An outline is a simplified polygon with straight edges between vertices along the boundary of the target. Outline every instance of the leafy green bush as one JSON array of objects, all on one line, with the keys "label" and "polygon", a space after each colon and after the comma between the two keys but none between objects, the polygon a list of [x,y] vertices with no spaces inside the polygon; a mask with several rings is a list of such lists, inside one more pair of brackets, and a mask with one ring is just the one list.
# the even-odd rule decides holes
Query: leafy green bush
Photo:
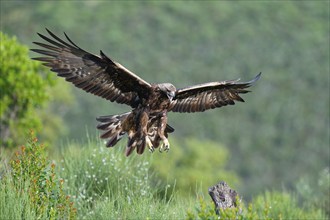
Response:
[{"label": "leafy green bush", "polygon": [[268,209],[266,208],[265,207],[264,214],[262,217],[258,216],[256,212],[254,210],[253,212],[252,204],[249,205],[247,209],[244,206],[244,205],[241,200],[237,198],[236,202],[237,206],[238,207],[226,209],[225,210],[221,209],[219,210],[219,214],[216,213],[214,203],[212,202],[206,203],[204,199],[200,197],[199,202],[199,204],[196,204],[195,211],[189,210],[187,212],[187,219],[189,220],[200,219],[204,220],[209,219],[207,220],[214,219],[246,219],[250,220],[257,219],[269,219],[268,213]]},{"label": "leafy green bush", "polygon": [[237,203],[237,207],[235,208],[220,210],[220,215],[216,215],[214,208],[214,204],[212,203],[207,204],[202,198],[199,204],[195,209],[195,211],[187,210],[187,217],[189,220],[196,219],[247,219],[251,220],[256,219],[326,219],[325,215],[323,215],[321,209],[316,209],[312,207],[299,207],[295,197],[287,193],[273,192],[266,192],[265,194],[257,196],[246,208],[243,203],[239,202]]},{"label": "leafy green bush", "polygon": [[217,219],[219,216],[216,214],[214,204],[213,207],[211,203],[207,204],[201,197],[199,200],[199,204],[196,204],[195,211],[189,210],[187,212],[187,218],[188,220],[201,219]]},{"label": "leafy green bush", "polygon": [[267,209],[268,216],[272,219],[325,219],[325,217],[320,209],[309,206],[303,206],[299,207],[297,200],[295,196],[291,194],[283,192],[282,193],[278,192],[267,192],[263,195],[257,196],[252,202],[253,206],[253,210],[257,212],[258,216],[263,216],[265,212],[265,209]]},{"label": "leafy green bush", "polygon": [[56,219],[61,218],[74,219],[76,215],[76,210],[70,200],[70,197],[65,194],[63,190],[63,179],[58,178],[55,171],[55,164],[48,161],[45,151],[44,145],[40,145],[32,130],[27,145],[21,147],[21,151],[16,153],[10,164],[10,170],[7,170],[1,182],[1,191],[4,193],[1,198],[1,209],[6,209],[6,204],[17,200],[15,198],[23,198],[18,200],[21,204],[21,208],[16,210],[11,210],[17,215],[25,215],[34,216],[38,218]]},{"label": "leafy green bush", "polygon": [[1,56],[0,63],[0,100],[1,104],[0,109],[0,128],[1,130],[0,141],[1,146],[13,146],[18,143],[18,140],[22,140],[23,135],[26,130],[30,128],[37,130],[41,130],[41,122],[39,117],[35,113],[35,109],[45,104],[48,98],[46,91],[46,88],[55,82],[47,75],[43,77],[37,73],[41,71],[41,64],[36,62],[31,61],[28,55],[28,48],[18,43],[15,38],[12,38],[0,32],[0,39],[1,43],[0,52]]},{"label": "leafy green bush", "polygon": [[[229,153],[227,149],[220,144],[210,141],[202,141],[195,138],[187,138],[180,142],[171,137],[171,147],[174,148],[167,153],[160,154],[156,151],[151,157],[151,169],[157,173],[157,179],[154,181],[165,183],[170,182],[175,183],[175,187],[182,196],[187,196],[194,195],[202,187],[205,189],[223,179],[232,185],[237,186],[239,182],[237,175],[225,168],[229,157]],[[202,192],[207,194],[207,191]]]},{"label": "leafy green bush", "polygon": [[[13,147],[21,144],[25,139],[25,134],[26,130],[31,129],[37,131],[50,142],[56,140],[57,135],[63,134],[65,130],[65,126],[60,116],[72,100],[72,97],[68,91],[69,87],[65,84],[59,84],[55,85],[57,80],[49,71],[42,67],[41,63],[33,61],[29,58],[27,47],[17,42],[15,37],[10,37],[0,31],[0,39],[1,43],[0,50],[0,128],[0,147]],[[61,108],[50,108],[47,104],[50,99],[55,103],[59,101]],[[41,122],[48,125],[44,130]],[[41,109],[46,109],[46,112],[41,111]],[[56,115],[52,114],[56,111]]]}]

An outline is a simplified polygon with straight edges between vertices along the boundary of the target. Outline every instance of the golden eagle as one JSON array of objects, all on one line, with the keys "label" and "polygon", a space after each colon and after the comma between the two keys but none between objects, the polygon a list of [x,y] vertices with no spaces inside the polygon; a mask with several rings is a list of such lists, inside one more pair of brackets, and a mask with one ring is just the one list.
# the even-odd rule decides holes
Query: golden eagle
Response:
[{"label": "golden eagle", "polygon": [[199,112],[228,105],[234,105],[236,101],[245,102],[238,94],[250,92],[247,89],[260,78],[261,72],[252,80],[247,82],[239,82],[239,80],[231,80],[201,84],[179,89],[176,89],[171,83],[150,84],[133,73],[120,64],[107,57],[101,50],[100,56],[92,54],[80,48],[64,33],[67,41],[62,40],[50,31],[46,29],[50,37],[37,33],[41,38],[48,42],[48,44],[37,42],[34,43],[46,49],[31,49],[33,51],[47,56],[34,58],[32,59],[42,61],[44,65],[48,67],[59,76],[72,83],[77,87],[95,95],[99,96],[110,101],[128,105],[132,107],[132,111],[119,115],[101,116],[96,119],[100,122],[96,128],[104,131],[100,138],[108,139],[106,146],[113,147],[126,133],[128,136],[126,155],[129,156],[135,148],[138,154],[143,154],[146,144],[151,152],[161,144],[160,151],[168,151],[170,146],[167,138],[169,133],[175,130],[167,124],[167,113],[171,111],[174,112]]}]

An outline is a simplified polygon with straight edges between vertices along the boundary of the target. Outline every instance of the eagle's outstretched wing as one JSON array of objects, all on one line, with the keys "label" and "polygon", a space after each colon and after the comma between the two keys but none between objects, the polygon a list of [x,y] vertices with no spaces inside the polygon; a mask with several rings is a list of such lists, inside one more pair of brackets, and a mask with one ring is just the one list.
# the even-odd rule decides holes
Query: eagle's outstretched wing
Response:
[{"label": "eagle's outstretched wing", "polygon": [[259,73],[254,79],[248,82],[239,82],[239,80],[235,80],[218,82],[213,82],[191,86],[186,88],[178,89],[174,98],[169,108],[170,111],[177,112],[201,112],[209,109],[218,108],[227,105],[232,105],[236,103],[233,101],[238,101],[245,102],[239,95],[241,93],[245,93],[250,92],[245,89],[249,87],[255,83],[260,77],[261,73]]},{"label": "eagle's outstretched wing", "polygon": [[36,49],[30,49],[33,51],[47,56],[44,57],[38,57],[32,59],[42,61],[45,66],[51,67],[51,71],[56,72],[58,76],[64,77],[67,81],[71,82],[76,86],[88,92],[114,102],[125,104],[127,104],[133,107],[140,102],[140,99],[147,96],[151,88],[151,85],[118,63],[110,59],[100,50],[100,57],[87,52],[79,47],[69,39],[69,37],[64,33],[68,41],[67,42],[54,35],[50,30],[46,29],[52,39],[43,35],[38,33],[39,36],[50,44],[35,42],[34,43],[48,50]]}]

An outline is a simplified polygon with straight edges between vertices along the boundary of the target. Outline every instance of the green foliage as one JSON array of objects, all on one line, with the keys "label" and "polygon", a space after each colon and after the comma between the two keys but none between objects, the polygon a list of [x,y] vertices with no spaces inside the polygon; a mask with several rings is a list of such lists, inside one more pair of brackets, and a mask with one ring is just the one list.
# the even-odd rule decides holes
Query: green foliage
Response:
[{"label": "green foliage", "polygon": [[299,207],[297,200],[295,196],[288,193],[282,192],[283,193],[277,192],[267,192],[263,195],[258,196],[252,200],[253,210],[257,212],[258,216],[262,217],[266,212],[269,218],[274,219],[326,219],[322,212],[319,208],[315,208],[311,206],[307,206]]},{"label": "green foliage", "polygon": [[207,204],[201,197],[199,200],[199,204],[196,204],[195,211],[188,210],[187,213],[187,220],[202,219],[204,220],[209,219],[218,219],[218,216],[215,211],[214,204],[213,207],[211,203]]},{"label": "green foliage", "polygon": [[[0,51],[0,128],[0,147],[12,147],[21,144],[25,138],[25,130],[32,129],[40,132],[40,137],[50,143],[55,142],[58,136],[66,133],[66,126],[61,118],[64,114],[72,101],[72,97],[69,91],[69,85],[56,83],[57,79],[46,68],[42,67],[40,62],[36,62],[31,60],[28,55],[28,48],[22,44],[18,43],[15,37],[10,38],[9,36],[0,32],[0,38],[1,42]],[[48,105],[48,101],[52,101],[52,105]]]},{"label": "green foliage", "polygon": [[42,131],[39,132],[40,138],[49,145],[54,146],[58,145],[62,141],[61,137],[65,137],[69,132],[67,124],[63,119],[64,115],[71,109],[75,102],[74,98],[71,92],[71,85],[66,83],[61,83],[60,79],[56,78],[56,84],[51,87],[47,87],[47,93],[50,98],[47,106],[44,108],[37,111],[38,114],[43,123]]},{"label": "green foliage", "polygon": [[[8,218],[13,219],[71,219],[76,217],[82,219],[212,219],[326,219],[320,208],[306,203],[299,205],[295,197],[288,193],[268,192],[255,197],[247,208],[241,200],[237,200],[237,207],[220,211],[220,217],[216,214],[213,203],[207,202],[201,195],[198,202],[182,197],[178,189],[170,192],[165,189],[166,193],[160,193],[164,184],[161,179],[156,183],[157,175],[152,167],[153,162],[151,158],[134,155],[128,158],[124,156],[123,149],[119,147],[110,150],[105,148],[102,143],[95,143],[91,141],[83,145],[73,144],[63,149],[63,158],[56,165],[54,160],[51,164],[46,156],[44,146],[38,144],[36,137],[31,133],[28,143],[15,155],[10,164],[11,170],[2,171],[2,175],[0,183],[0,219]],[[168,180],[167,184],[174,184]],[[320,181],[323,185],[324,178]]]},{"label": "green foliage", "polygon": [[[1,198],[1,203],[4,204],[8,202],[10,204],[18,197],[23,199],[18,199],[21,206],[16,210],[8,209],[16,213],[12,215],[19,215],[23,216],[28,215],[32,215],[39,219],[64,219],[74,219],[76,215],[76,210],[70,200],[70,197],[65,194],[63,190],[63,179],[58,178],[55,171],[55,164],[48,161],[45,151],[45,147],[39,144],[37,139],[32,131],[31,132],[27,145],[21,147],[21,151],[15,153],[15,156],[10,163],[11,170],[7,171],[1,182],[1,191],[5,193]],[[7,205],[3,205],[0,209],[5,209]]]},{"label": "green foliage", "polygon": [[312,180],[306,177],[301,179],[297,184],[296,189],[298,198],[305,204],[309,204],[307,205],[322,209],[325,214],[330,218],[330,177],[329,168],[326,168],[319,173],[319,178],[315,180]]},{"label": "green foliage", "polygon": [[[112,58],[150,82],[172,82],[179,88],[198,83],[237,78],[248,80],[260,71],[264,72],[261,79],[252,89],[252,93],[244,95],[245,104],[239,103],[235,106],[209,111],[199,114],[169,114],[169,122],[176,130],[169,138],[185,139],[189,137],[205,140],[210,140],[228,148],[230,155],[227,166],[229,170],[234,170],[243,184],[236,189],[249,198],[265,188],[294,188],[297,180],[307,174],[311,180],[319,177],[317,171],[329,166],[329,52],[329,27],[328,23],[329,13],[327,1],[290,1],[283,3],[275,1],[202,1],[86,1],[82,2],[72,1],[1,1],[1,31],[18,36],[20,41],[29,45],[39,39],[35,32],[46,33],[43,29],[47,27],[59,34],[65,31],[78,45],[87,50],[97,54],[100,48]],[[69,112],[55,111],[65,118],[65,122],[69,127],[70,134],[61,136],[62,140],[74,138],[84,139],[85,129],[95,132],[95,116],[128,111],[125,107],[107,102],[77,89],[73,89],[77,102]],[[58,103],[56,109],[64,108],[64,104]],[[63,125],[52,134],[63,130]],[[172,144],[173,152],[178,149]]]},{"label": "green foliage", "polygon": [[204,219],[202,220],[211,219],[246,219],[250,220],[257,219],[263,219],[267,220],[274,219],[326,219],[326,217],[322,214],[321,210],[309,206],[309,207],[300,208],[294,196],[286,193],[274,192],[267,192],[263,195],[259,195],[249,204],[247,208],[238,199],[237,207],[221,210],[219,215],[216,214],[214,208],[214,204],[212,203],[207,204],[202,198],[199,203],[199,204],[194,211],[187,210],[187,219],[191,220],[194,219]]},{"label": "green foliage", "polygon": [[0,32],[0,39],[1,43],[0,50],[1,57],[0,62],[0,100],[1,104],[0,111],[1,146],[12,146],[18,143],[24,136],[25,131],[30,128],[38,131],[42,128],[40,119],[36,113],[36,109],[44,105],[48,98],[49,98],[46,92],[46,88],[54,83],[48,74],[44,77],[37,73],[41,72],[41,64],[36,62],[32,62],[28,56],[28,48],[18,43],[15,38],[12,38]]},{"label": "green foliage", "polygon": [[152,171],[151,173],[149,159],[137,155],[133,155],[129,157],[124,157],[123,147],[119,146],[113,149],[108,149],[104,147],[103,143],[96,143],[90,142],[82,145],[71,144],[69,148],[65,148],[62,153],[63,157],[58,166],[60,174],[67,184],[65,189],[71,196],[78,208],[78,213],[80,217],[84,217],[88,219],[136,219],[143,218],[158,219],[169,218],[174,219],[183,218],[184,212],[183,204],[173,202],[177,199],[170,195],[168,199],[164,199],[168,196],[160,197],[157,191],[162,190],[158,185],[154,185],[152,179],[156,178]]},{"label": "green foliage", "polygon": [[[151,155],[151,167],[157,174],[157,179],[155,179],[156,183],[175,182],[175,187],[182,195],[187,196],[194,195],[202,185],[205,189],[209,186],[213,185],[220,180],[225,180],[232,185],[238,185],[238,177],[232,172],[228,171],[225,167],[228,161],[229,153],[225,148],[218,144],[210,141],[201,141],[193,138],[188,138],[182,141],[177,141],[173,138],[170,139],[171,149],[168,153],[161,154],[157,152]],[[207,191],[202,192],[207,194]]]}]

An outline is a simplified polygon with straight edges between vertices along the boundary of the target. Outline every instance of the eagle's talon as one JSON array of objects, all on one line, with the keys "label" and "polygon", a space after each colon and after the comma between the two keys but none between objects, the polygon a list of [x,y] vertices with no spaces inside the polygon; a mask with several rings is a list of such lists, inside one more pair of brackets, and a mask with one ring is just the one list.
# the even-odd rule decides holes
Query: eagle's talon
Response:
[{"label": "eagle's talon", "polygon": [[163,151],[168,152],[170,149],[170,145],[167,139],[164,139],[163,143],[160,148],[159,150],[162,154]]},{"label": "eagle's talon", "polygon": [[164,144],[163,142],[164,150],[164,151],[168,152],[170,149],[170,145],[168,139],[164,139]]},{"label": "eagle's talon", "polygon": [[152,153],[156,150],[155,149],[153,146],[149,146],[149,152]]},{"label": "eagle's talon", "polygon": [[169,145],[165,145],[164,150],[165,152],[169,152],[170,148],[170,146]]},{"label": "eagle's talon", "polygon": [[148,146],[150,152],[153,153],[155,149],[153,146],[153,145],[148,136],[146,136],[146,142]]}]

